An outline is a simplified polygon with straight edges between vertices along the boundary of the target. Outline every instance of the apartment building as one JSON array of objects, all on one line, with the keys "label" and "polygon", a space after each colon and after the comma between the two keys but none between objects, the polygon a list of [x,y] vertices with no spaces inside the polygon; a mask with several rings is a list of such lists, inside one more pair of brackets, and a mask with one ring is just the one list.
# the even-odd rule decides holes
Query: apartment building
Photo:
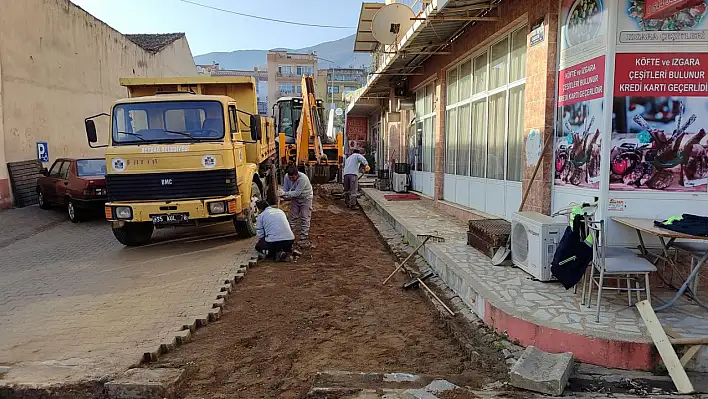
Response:
[{"label": "apartment building", "polygon": [[267,55],[268,87],[268,109],[272,108],[278,98],[290,96],[301,96],[301,79],[303,75],[317,75],[317,58],[315,54],[290,53],[286,51],[270,51]]},{"label": "apartment building", "polygon": [[[316,82],[316,95],[318,99],[322,99],[328,109],[346,109],[346,104],[344,99],[345,95],[349,94],[364,86],[366,82],[365,73],[365,69],[343,68],[332,68],[318,71]],[[334,121],[334,128],[335,132],[345,132],[345,117],[343,112],[339,115],[335,114]],[[345,144],[346,150],[350,148],[350,140],[346,140]]]}]

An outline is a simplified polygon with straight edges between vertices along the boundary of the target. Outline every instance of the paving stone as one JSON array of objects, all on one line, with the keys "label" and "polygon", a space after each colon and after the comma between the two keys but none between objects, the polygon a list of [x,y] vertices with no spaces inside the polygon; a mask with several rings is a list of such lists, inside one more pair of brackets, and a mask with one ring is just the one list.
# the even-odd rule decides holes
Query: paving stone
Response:
[{"label": "paving stone", "polygon": [[190,341],[191,339],[191,331],[188,329],[184,330],[182,330],[175,333],[175,339],[176,337],[177,344],[181,345],[186,343]]},{"label": "paving stone", "polygon": [[[59,213],[60,223],[43,223],[55,213],[34,207],[0,212],[0,230],[12,235],[21,225],[20,236],[0,245],[0,355],[0,364],[12,364],[12,370],[2,376],[3,384],[54,384],[83,381],[118,374],[140,362],[146,352],[150,358],[159,355],[160,347],[188,340],[189,332],[178,332],[181,328],[196,329],[195,317],[201,309],[208,318],[208,310],[216,301],[218,293],[232,282],[223,282],[237,273],[240,265],[249,263],[253,240],[237,240],[227,245],[197,238],[193,241],[186,236],[193,233],[190,228],[156,230],[154,243],[141,248],[127,248],[117,242],[107,224],[100,219],[77,224],[67,222],[63,211]],[[216,230],[232,230],[231,226],[201,228],[199,234],[210,235]],[[174,238],[180,239],[177,246],[168,241]],[[33,372],[37,367],[41,364],[41,372]]]},{"label": "paving stone", "polygon": [[539,350],[533,346],[529,346],[511,369],[510,374],[510,384],[519,388],[556,396],[561,396],[565,388],[569,377],[573,370],[573,357],[572,353],[551,354]]},{"label": "paving stone", "polygon": [[156,369],[136,368],[127,371],[116,379],[105,384],[106,392],[110,399],[160,399],[174,396],[184,375],[184,371],[180,369],[170,369],[166,368]]}]

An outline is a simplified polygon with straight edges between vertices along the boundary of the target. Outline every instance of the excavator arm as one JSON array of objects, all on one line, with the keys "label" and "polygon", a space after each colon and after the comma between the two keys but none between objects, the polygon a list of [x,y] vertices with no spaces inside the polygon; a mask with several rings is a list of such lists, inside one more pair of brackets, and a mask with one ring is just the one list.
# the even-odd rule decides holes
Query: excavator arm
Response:
[{"label": "excavator arm", "polygon": [[308,162],[310,144],[314,145],[315,156],[318,163],[323,159],[324,153],[321,138],[323,125],[318,112],[313,76],[303,75],[302,80],[302,96],[303,100],[302,113],[296,135],[297,149],[296,160],[297,164],[304,164]]}]

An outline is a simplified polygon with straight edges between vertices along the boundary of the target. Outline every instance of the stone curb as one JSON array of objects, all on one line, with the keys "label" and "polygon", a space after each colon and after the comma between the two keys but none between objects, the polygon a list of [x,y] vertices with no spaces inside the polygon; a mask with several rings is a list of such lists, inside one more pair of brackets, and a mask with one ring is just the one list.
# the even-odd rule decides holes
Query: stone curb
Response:
[{"label": "stone curb", "polygon": [[223,285],[217,293],[215,294],[210,307],[206,309],[196,316],[190,324],[185,324],[177,329],[172,337],[163,342],[156,348],[152,351],[143,353],[141,364],[155,362],[162,355],[168,353],[177,347],[190,341],[193,333],[199,328],[205,327],[210,323],[219,320],[222,314],[223,308],[226,304],[227,299],[233,291],[233,289],[244,277],[249,268],[257,265],[258,259],[251,257],[247,263],[240,264],[233,276],[224,280]]}]

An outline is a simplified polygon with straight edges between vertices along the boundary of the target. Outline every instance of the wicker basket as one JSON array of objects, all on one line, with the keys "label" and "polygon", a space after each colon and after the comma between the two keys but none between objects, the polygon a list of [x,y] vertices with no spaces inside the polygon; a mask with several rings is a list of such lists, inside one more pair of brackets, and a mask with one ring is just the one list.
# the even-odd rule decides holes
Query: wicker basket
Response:
[{"label": "wicker basket", "polygon": [[481,252],[491,258],[499,247],[506,245],[508,239],[511,231],[511,224],[507,221],[503,219],[484,219],[480,220],[469,220],[468,244]]}]

